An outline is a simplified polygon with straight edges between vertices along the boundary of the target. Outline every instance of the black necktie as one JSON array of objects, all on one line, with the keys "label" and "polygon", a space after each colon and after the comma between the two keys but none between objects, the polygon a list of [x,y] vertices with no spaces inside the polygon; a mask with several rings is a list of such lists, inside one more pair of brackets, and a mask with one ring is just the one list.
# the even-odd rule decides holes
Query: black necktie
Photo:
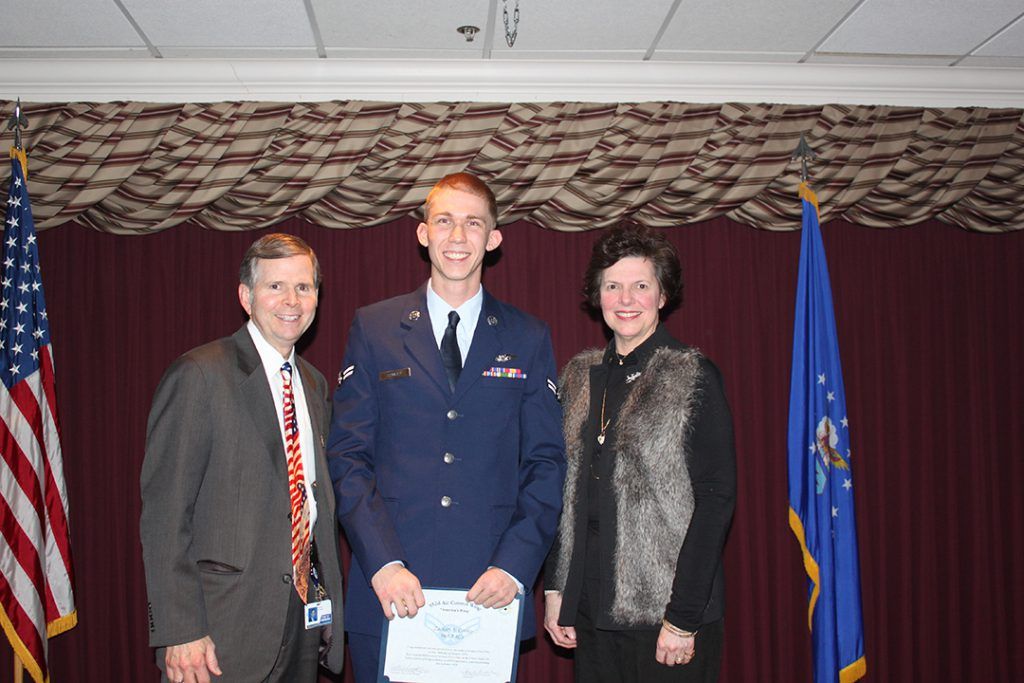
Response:
[{"label": "black necktie", "polygon": [[454,391],[462,366],[461,355],[457,340],[456,329],[459,322],[459,314],[453,310],[448,315],[448,325],[444,332],[440,346],[440,350],[451,390]]}]

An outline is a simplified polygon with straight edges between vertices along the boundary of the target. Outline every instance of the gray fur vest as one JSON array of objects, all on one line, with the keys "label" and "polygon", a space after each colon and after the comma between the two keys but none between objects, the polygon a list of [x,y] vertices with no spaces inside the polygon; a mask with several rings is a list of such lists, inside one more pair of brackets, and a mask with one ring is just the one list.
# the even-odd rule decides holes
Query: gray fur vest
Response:
[{"label": "gray fur vest", "polygon": [[[615,461],[611,484],[615,492],[615,532],[611,616],[625,626],[659,624],[670,597],[678,556],[693,513],[694,499],[687,463],[687,444],[693,411],[699,399],[696,394],[700,370],[700,353],[694,349],[681,350],[660,348],[655,351],[621,407],[616,424]],[[590,410],[589,368],[601,362],[604,351],[590,348],[575,356],[564,369],[559,388],[564,410],[564,429],[568,466],[552,588],[564,590],[574,550],[581,539],[576,538],[577,516],[586,512],[579,509],[580,486],[584,486],[582,431]]]}]

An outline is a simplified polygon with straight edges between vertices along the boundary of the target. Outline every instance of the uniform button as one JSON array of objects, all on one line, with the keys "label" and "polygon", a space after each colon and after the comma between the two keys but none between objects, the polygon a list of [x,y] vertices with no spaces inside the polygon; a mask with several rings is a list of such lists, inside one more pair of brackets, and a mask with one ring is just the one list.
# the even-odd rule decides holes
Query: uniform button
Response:
[{"label": "uniform button", "polygon": [[441,506],[446,508],[450,507],[452,503],[452,499],[448,496],[443,496],[441,499]]},{"label": "uniform button", "polygon": [[455,458],[454,454],[450,453],[451,452],[446,452],[443,457],[444,462],[447,464],[451,464],[454,462]]},{"label": "uniform button", "polygon": [[312,489],[316,490],[318,486],[318,482],[316,481],[315,481],[310,485],[311,489]]},{"label": "uniform button", "polygon": [[290,584],[292,581],[292,575],[287,573],[286,574],[282,574],[281,578],[283,583]]},{"label": "uniform button", "polygon": [[459,415],[457,411],[453,409],[454,410],[449,410],[446,415],[449,420],[455,420],[458,416]]}]

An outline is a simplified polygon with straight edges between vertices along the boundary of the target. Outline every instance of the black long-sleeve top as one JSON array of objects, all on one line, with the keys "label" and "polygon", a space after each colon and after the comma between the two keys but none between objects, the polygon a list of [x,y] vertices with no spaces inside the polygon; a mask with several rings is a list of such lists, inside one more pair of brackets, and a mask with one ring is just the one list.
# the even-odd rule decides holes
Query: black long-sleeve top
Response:
[{"label": "black long-sleeve top", "polygon": [[[733,512],[736,488],[736,472],[731,412],[726,399],[720,373],[711,361],[701,358],[697,400],[688,438],[688,466],[695,503],[692,518],[678,557],[671,596],[665,611],[666,620],[682,629],[693,630],[724,617],[724,577],[722,569],[722,551]],[[626,356],[618,355],[611,341],[600,365],[590,368],[590,412],[583,428],[585,496],[581,496],[586,520],[585,548],[577,548],[573,558],[583,558],[582,567],[574,560],[563,598],[562,616],[574,612],[584,580],[598,595],[588,593],[598,628],[617,629],[631,628],[615,622],[610,613],[615,535],[631,531],[615,528],[615,493],[610,484],[616,455],[611,447],[616,441],[617,416],[638,375],[644,371],[654,351],[661,347],[683,350],[689,348],[672,337],[661,324],[654,334]],[[602,403],[605,423],[603,445],[597,440],[601,432]],[[661,624],[651,624],[635,628],[658,628]]]}]

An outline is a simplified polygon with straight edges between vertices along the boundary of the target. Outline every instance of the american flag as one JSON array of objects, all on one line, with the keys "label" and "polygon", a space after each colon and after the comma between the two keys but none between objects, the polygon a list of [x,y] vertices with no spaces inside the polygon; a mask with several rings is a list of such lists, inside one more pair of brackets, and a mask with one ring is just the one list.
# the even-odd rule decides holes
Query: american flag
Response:
[{"label": "american flag", "polygon": [[28,673],[37,683],[48,681],[47,638],[72,628],[78,622],[74,601],[67,499],[58,426],[50,336],[41,278],[35,232],[25,178],[23,153],[12,149],[11,174],[4,233],[0,325],[0,532],[0,621],[14,651]]}]

